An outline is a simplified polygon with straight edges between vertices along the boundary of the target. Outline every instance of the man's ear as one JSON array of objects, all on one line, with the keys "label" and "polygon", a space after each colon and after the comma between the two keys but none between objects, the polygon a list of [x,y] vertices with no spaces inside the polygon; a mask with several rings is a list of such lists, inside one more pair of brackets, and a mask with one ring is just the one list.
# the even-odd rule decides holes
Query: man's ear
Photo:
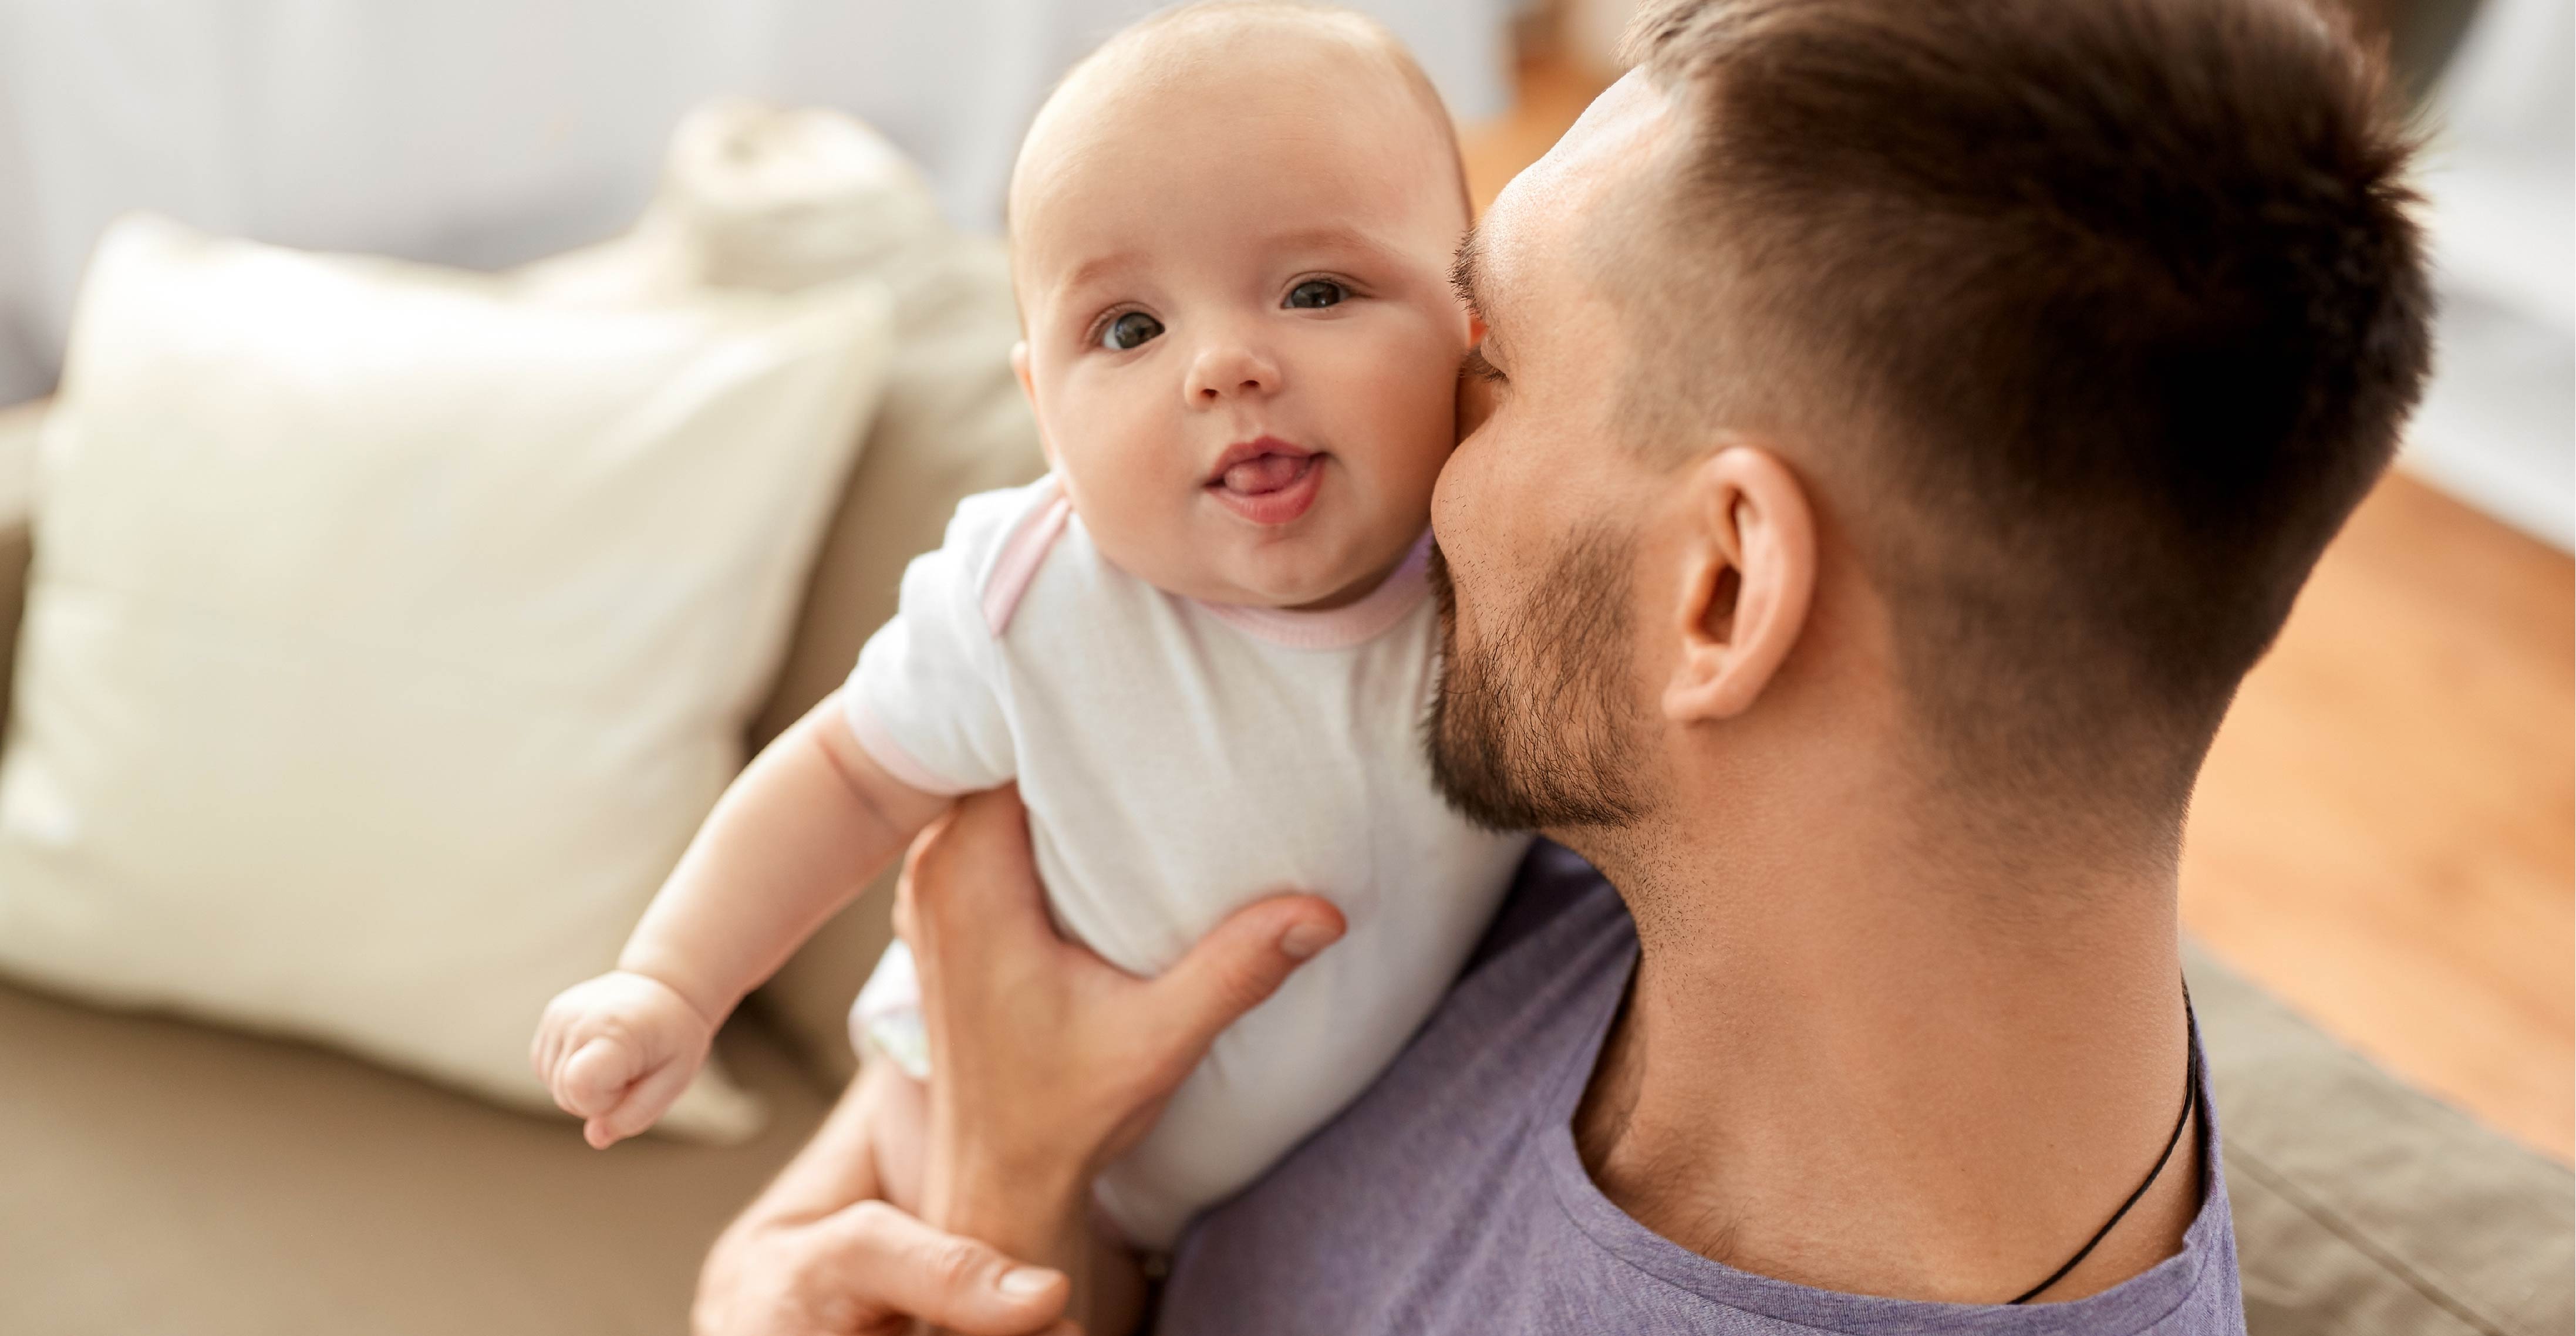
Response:
[{"label": "man's ear", "polygon": [[[1014,343],[1010,356],[1010,362],[1015,376],[1035,417],[1037,400],[1034,392],[1028,343],[1024,338]],[[1041,420],[1037,425],[1041,449],[1051,470],[1057,466],[1054,447]]]},{"label": "man's ear", "polygon": [[1816,580],[1816,542],[1812,511],[1803,485],[1776,455],[1753,445],[1729,445],[1696,466],[1681,481],[1684,520],[1690,527],[1678,609],[1683,652],[1662,698],[1665,715],[1682,724],[1731,719],[1749,708],[1771,681],[1803,631]]}]

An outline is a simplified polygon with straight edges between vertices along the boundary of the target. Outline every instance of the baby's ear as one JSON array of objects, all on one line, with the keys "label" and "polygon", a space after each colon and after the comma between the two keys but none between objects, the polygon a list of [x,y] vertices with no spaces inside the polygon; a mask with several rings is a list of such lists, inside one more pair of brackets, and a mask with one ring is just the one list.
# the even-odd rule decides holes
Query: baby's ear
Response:
[{"label": "baby's ear", "polygon": [[[1038,406],[1031,377],[1029,346],[1024,338],[1015,343],[1011,351],[1010,360],[1014,374],[1034,414]],[[1038,424],[1039,443],[1050,469],[1056,468],[1056,458],[1052,442],[1048,438],[1044,424],[1041,420]]]}]

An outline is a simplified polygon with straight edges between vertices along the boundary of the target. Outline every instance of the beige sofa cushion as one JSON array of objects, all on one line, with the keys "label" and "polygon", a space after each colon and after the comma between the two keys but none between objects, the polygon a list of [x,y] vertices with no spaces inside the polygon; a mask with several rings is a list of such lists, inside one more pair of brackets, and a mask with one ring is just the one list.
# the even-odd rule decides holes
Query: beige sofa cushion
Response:
[{"label": "beige sofa cushion", "polygon": [[[829,527],[776,685],[751,729],[755,749],[840,683],[866,637],[892,613],[901,571],[912,556],[936,546],[956,501],[971,493],[1026,483],[1045,469],[1029,412],[1009,367],[1009,349],[1018,334],[1005,253],[997,242],[952,237],[889,272],[900,337],[876,420]],[[855,1068],[844,1029],[847,1008],[889,936],[890,874],[818,933],[757,998],[821,1074],[842,1080]],[[25,510],[10,507],[11,482],[31,466],[42,402],[0,409],[0,721],[4,721],[29,548]]]},{"label": "beige sofa cushion", "polygon": [[[956,502],[967,494],[1026,483],[1045,469],[1030,413],[1008,363],[1019,325],[1004,246],[992,239],[959,236],[930,223],[881,250],[854,253],[837,273],[863,273],[883,283],[893,298],[897,340],[882,398],[860,457],[828,527],[781,671],[749,734],[754,749],[841,682],[865,639],[893,612],[901,571],[912,556],[936,546]],[[847,1007],[888,937],[891,875],[822,929],[757,998],[819,1071],[838,1080],[855,1068],[844,1032]],[[27,550],[23,514],[7,509],[11,481],[30,465],[43,404],[0,410],[0,614],[0,650],[15,634]],[[658,272],[661,261],[602,249],[523,274],[523,280],[588,288],[596,300],[676,281]],[[873,188],[885,193],[920,191],[919,184],[899,175],[878,180]],[[681,276],[694,283],[734,276],[697,265]],[[674,149],[676,179],[692,149],[685,132]],[[8,659],[0,656],[0,712],[5,712]],[[870,203],[872,214],[912,215],[890,204]],[[665,234],[654,244],[681,247],[685,240]]]},{"label": "beige sofa cushion", "polygon": [[647,1138],[595,1153],[562,1122],[510,1112],[319,1049],[168,1020],[107,1014],[0,985],[0,1293],[0,1332],[72,1336],[345,1336],[566,1336],[570,1333],[680,1333],[706,1245],[819,1122],[825,1097],[759,1027],[736,1024],[719,1043],[728,1065],[773,1111],[770,1129],[753,1144],[720,1149]]},{"label": "beige sofa cushion", "polygon": [[[111,1005],[159,1008],[328,1041],[496,1098],[551,1108],[525,1056],[535,1017],[553,992],[607,967],[682,846],[742,762],[741,732],[766,696],[888,358],[890,299],[866,280],[787,297],[726,291],[613,310],[532,298],[500,278],[210,238],[164,220],[129,216],[103,238],[85,281],[63,382],[40,448],[36,542],[9,745],[0,760],[0,966],[14,977]],[[682,1135],[746,1136],[759,1112],[708,1068],[663,1124]]]},{"label": "beige sofa cushion", "polygon": [[2187,964],[2211,1062],[2250,1333],[2260,1336],[2562,1336],[2576,1329],[2576,1178],[2391,1077],[2197,950]]},{"label": "beige sofa cushion", "polygon": [[7,709],[18,631],[24,607],[25,579],[32,551],[30,506],[35,448],[46,405],[44,400],[0,408],[0,740],[5,740]]}]

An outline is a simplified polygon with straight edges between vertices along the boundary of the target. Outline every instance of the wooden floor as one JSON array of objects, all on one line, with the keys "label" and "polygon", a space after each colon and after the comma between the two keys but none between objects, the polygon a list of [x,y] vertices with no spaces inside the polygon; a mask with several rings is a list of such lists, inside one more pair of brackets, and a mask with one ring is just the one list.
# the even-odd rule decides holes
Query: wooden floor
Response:
[{"label": "wooden floor", "polygon": [[[2576,1144],[2576,569],[2567,558],[2399,474],[2379,487],[2326,555],[2271,656],[2249,677],[2204,772],[2188,837],[2181,901],[2186,930],[2327,1029],[2409,1079],[2564,1163]],[[1480,206],[1564,132],[1599,86],[1563,61],[1526,61],[1512,114],[1466,132],[1469,181]]]},{"label": "wooden floor", "polygon": [[2203,775],[2186,846],[2182,907],[2186,929],[2314,1019],[2395,1070],[2565,1162],[2576,1128],[2576,895],[2570,895],[2576,816],[2576,574],[2567,558],[2400,474],[2382,484],[2327,553],[2272,655],[2248,678]]}]

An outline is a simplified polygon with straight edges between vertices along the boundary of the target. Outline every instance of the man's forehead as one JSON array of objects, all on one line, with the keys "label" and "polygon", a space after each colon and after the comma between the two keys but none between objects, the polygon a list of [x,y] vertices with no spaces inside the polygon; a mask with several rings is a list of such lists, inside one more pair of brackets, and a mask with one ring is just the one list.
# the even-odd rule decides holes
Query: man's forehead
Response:
[{"label": "man's forehead", "polygon": [[1524,289],[1522,261],[1528,249],[1524,235],[1526,223],[1505,212],[1499,204],[1470,229],[1462,241],[1452,271],[1453,286],[1464,305],[1492,331],[1504,323],[1513,312]]},{"label": "man's forehead", "polygon": [[1462,296],[1473,302],[1490,325],[1508,318],[1517,295],[1553,276],[1571,276],[1576,258],[1573,243],[1583,232],[1591,211],[1616,184],[1641,167],[1670,121],[1670,99],[1634,70],[1597,98],[1559,142],[1540,160],[1511,180],[1461,247],[1457,273]]}]

